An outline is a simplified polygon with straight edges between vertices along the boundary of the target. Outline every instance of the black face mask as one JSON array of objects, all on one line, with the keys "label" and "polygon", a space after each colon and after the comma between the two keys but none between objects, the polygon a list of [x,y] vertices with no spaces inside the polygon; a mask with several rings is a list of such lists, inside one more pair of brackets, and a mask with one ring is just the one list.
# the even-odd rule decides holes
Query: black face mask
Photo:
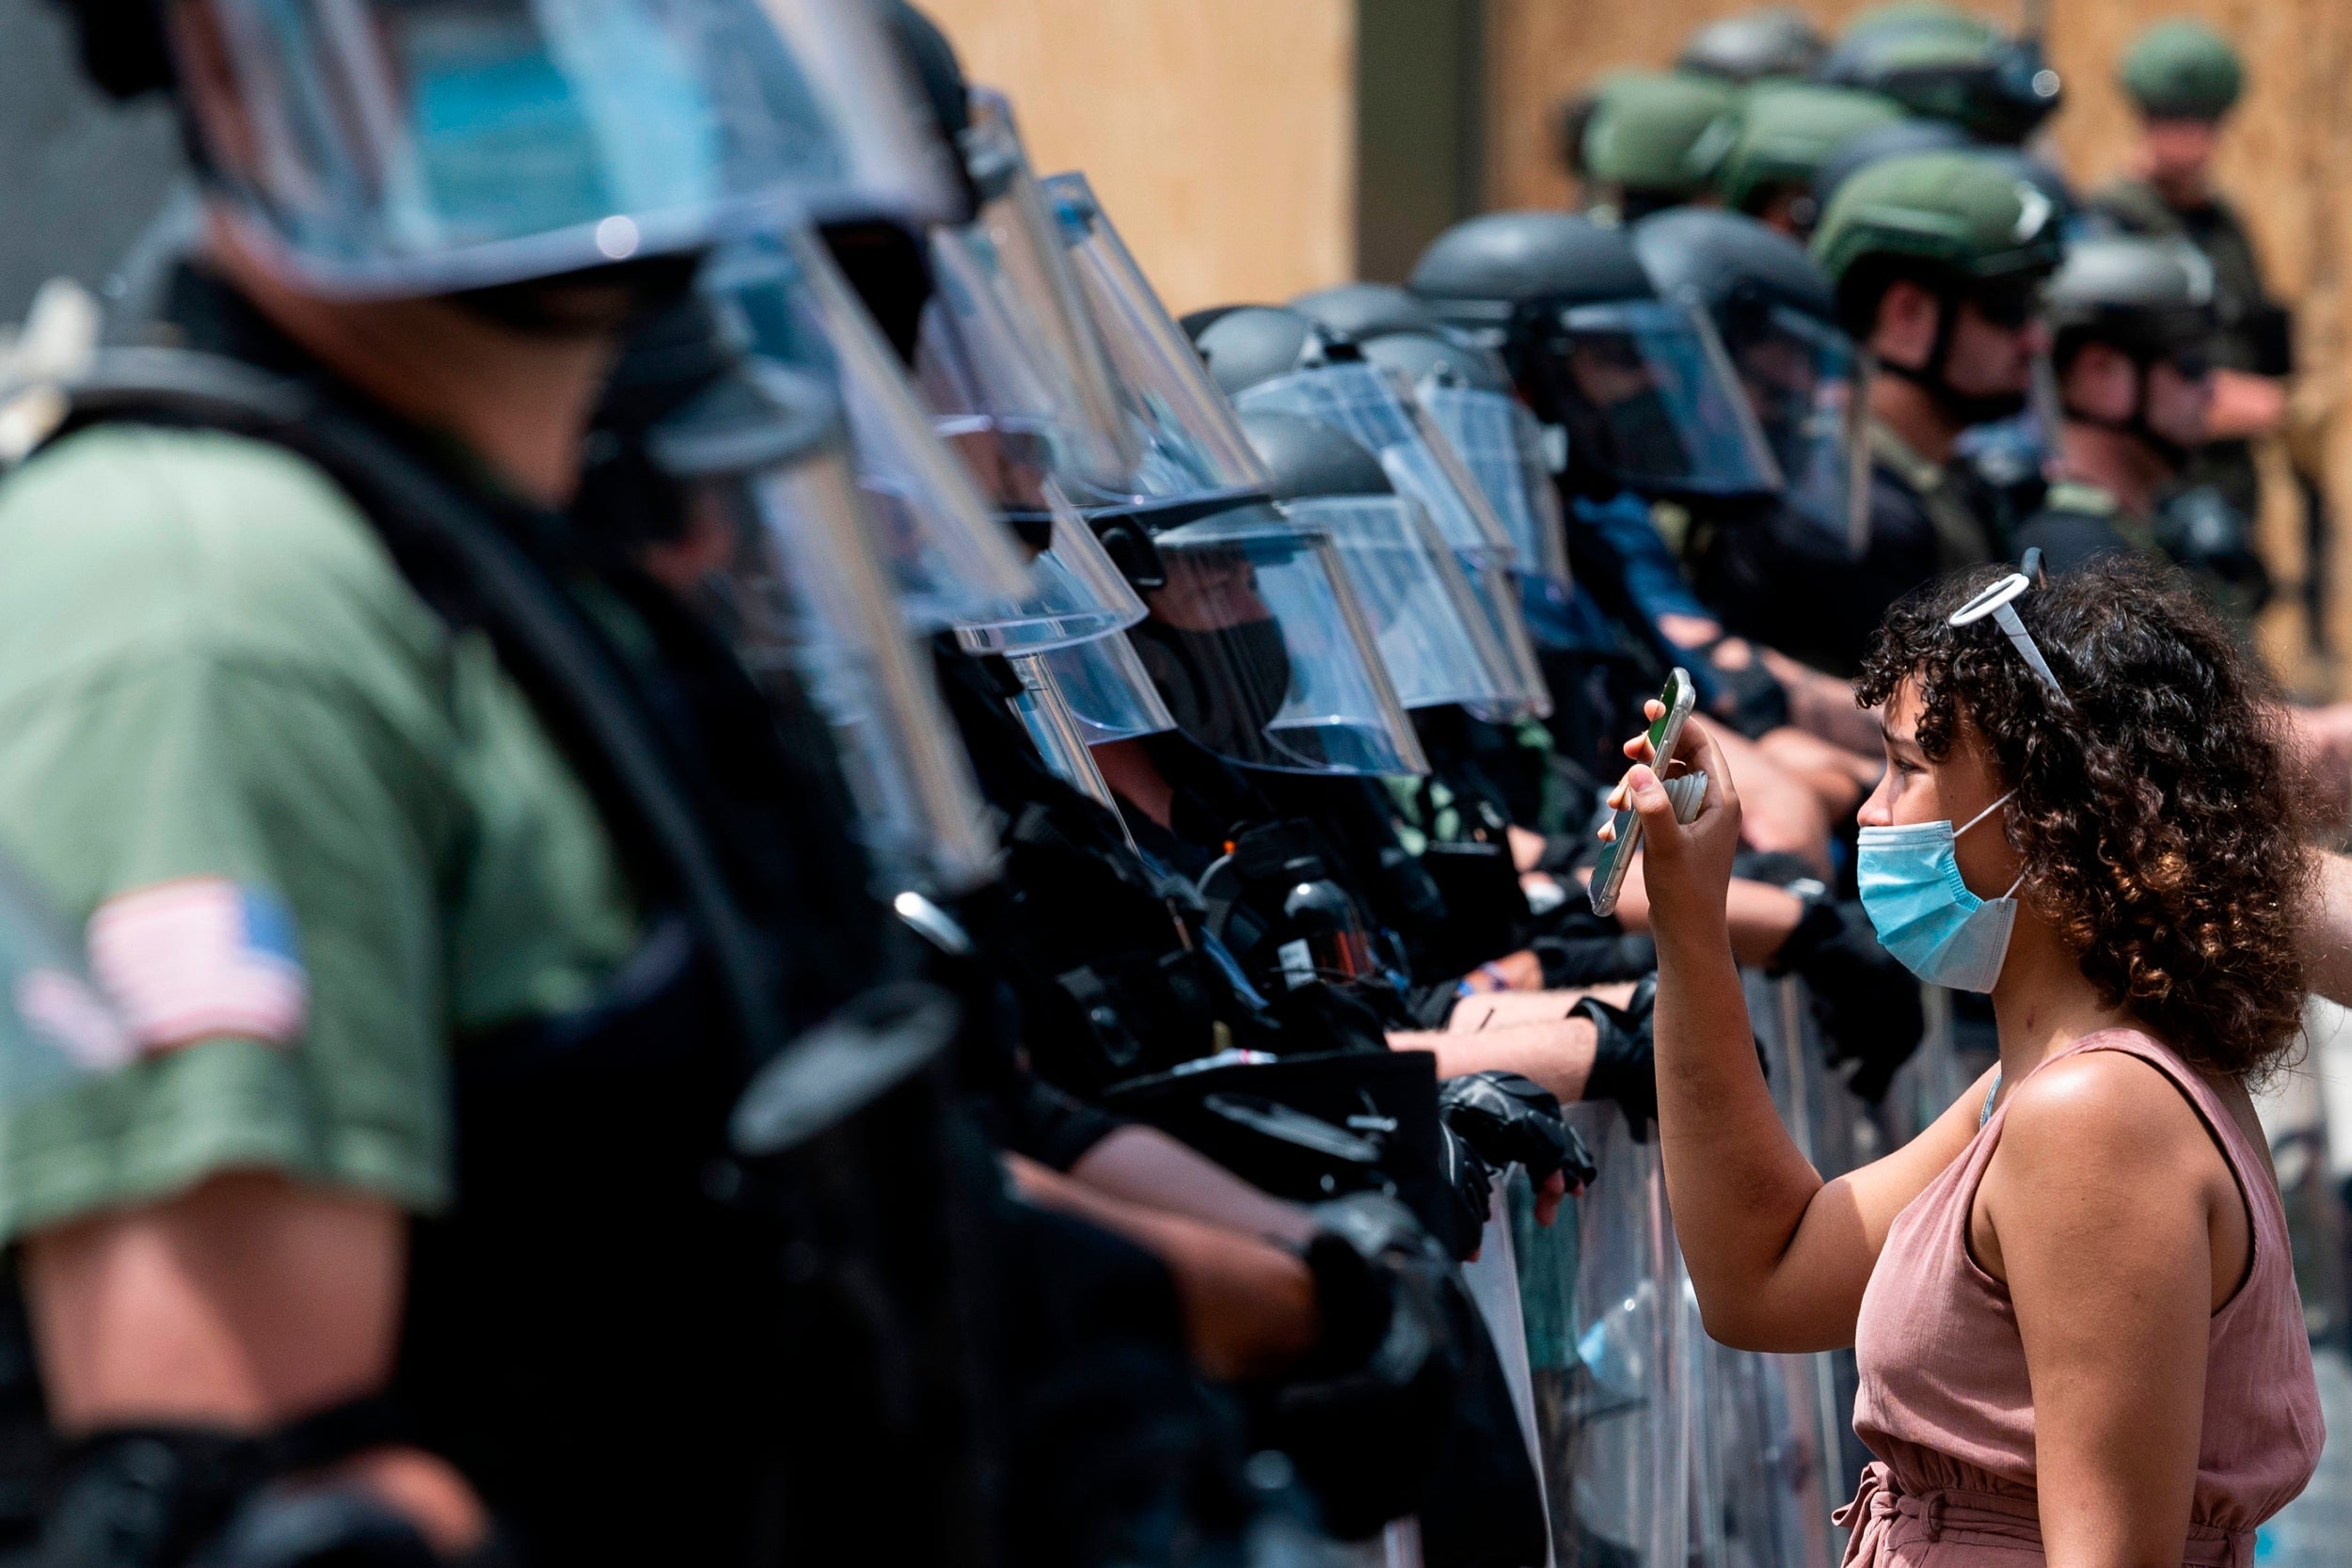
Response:
[{"label": "black face mask", "polygon": [[1208,632],[1178,628],[1151,618],[1130,629],[1129,638],[1183,733],[1208,749],[1238,761],[1258,762],[1269,753],[1264,731],[1287,702],[1294,672],[1279,623],[1270,617]]}]

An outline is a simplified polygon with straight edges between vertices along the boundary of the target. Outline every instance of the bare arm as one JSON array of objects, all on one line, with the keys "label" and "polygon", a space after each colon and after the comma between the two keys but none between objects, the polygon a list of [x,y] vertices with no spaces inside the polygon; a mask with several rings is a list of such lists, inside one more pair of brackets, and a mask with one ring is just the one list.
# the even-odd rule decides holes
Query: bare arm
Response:
[{"label": "bare arm", "polygon": [[1100,1193],[1043,1165],[1016,1155],[1006,1157],[1017,1191],[1025,1201],[1090,1221],[1159,1257],[1175,1278],[1194,1361],[1211,1378],[1236,1379],[1276,1374],[1295,1365],[1312,1350],[1321,1332],[1312,1277],[1301,1258],[1271,1243]]},{"label": "bare arm", "polygon": [[[167,1201],[64,1225],[28,1238],[23,1249],[24,1289],[54,1424],[69,1437],[124,1424],[165,1422],[254,1433],[386,1386],[392,1372],[406,1259],[406,1219],[383,1199],[303,1187],[265,1173],[223,1174]],[[463,1551],[479,1543],[487,1525],[479,1501],[453,1468],[419,1449],[389,1449],[360,1456],[340,1469],[338,1478],[370,1489],[409,1516],[443,1551]]]},{"label": "bare arm", "polygon": [[1589,1019],[1564,1016],[1576,998],[1568,993],[1508,993],[1558,1001],[1560,1018],[1504,1022],[1473,1031],[1395,1031],[1387,1037],[1392,1050],[1425,1050],[1435,1054],[1437,1077],[1442,1079],[1492,1070],[1513,1071],[1536,1082],[1565,1104],[1581,1100],[1596,1057],[1597,1033]]},{"label": "bare arm", "polygon": [[2020,1086],[2007,1113],[2001,1141],[1979,1191],[1972,1240],[1985,1268],[2007,1280],[2031,1381],[2042,1527],[2049,1563],[2066,1568],[2131,1568],[2181,1561],[2188,1525],[2201,1430],[2210,1313],[2243,1268],[2243,1248],[2217,1292],[2213,1218],[2225,1220],[2239,1242],[2245,1211],[2233,1180],[2191,1107],[2152,1067],[2105,1052],[2052,1064]]},{"label": "bare arm", "polygon": [[1685,730],[1677,759],[1710,775],[1706,804],[1692,824],[1677,825],[1663,790],[1646,766],[1628,776],[1644,826],[1645,871],[1661,974],[1655,1018],[1660,1132],[1670,1209],[1709,1335],[1739,1348],[1794,1352],[1851,1345],[1860,1299],[1893,1219],[1964,1146],[1973,1129],[1973,1103],[1967,1095],[1903,1149],[1826,1184],[1802,1155],[1781,1122],[1757,1061],[1724,907],[1739,834],[1740,800],[1707,726],[1693,721]]},{"label": "bare arm", "polygon": [[1075,1163],[1069,1174],[1082,1185],[1117,1199],[1167,1212],[1247,1235],[1301,1246],[1311,1236],[1314,1227],[1305,1209],[1264,1193],[1167,1133],[1133,1123],[1104,1137]]},{"label": "bare arm", "polygon": [[1873,713],[1857,705],[1851,682],[1823,673],[1771,648],[1760,648],[1757,655],[1788,693],[1790,723],[1867,760],[1877,757],[1882,737]]}]

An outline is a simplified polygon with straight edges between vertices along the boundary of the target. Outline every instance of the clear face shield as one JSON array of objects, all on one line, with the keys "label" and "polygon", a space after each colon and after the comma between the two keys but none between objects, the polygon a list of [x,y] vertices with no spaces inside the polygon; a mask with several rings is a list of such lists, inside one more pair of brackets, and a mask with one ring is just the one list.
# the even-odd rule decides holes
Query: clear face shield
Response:
[{"label": "clear face shield", "polygon": [[1021,683],[1021,691],[1011,699],[1011,706],[1045,764],[1057,777],[1117,814],[1117,801],[1091,757],[1087,731],[1071,711],[1041,655],[1017,655],[1007,660]]},{"label": "clear face shield", "polygon": [[1129,636],[1181,732],[1195,742],[1240,765],[1289,772],[1384,776],[1425,773],[1427,766],[1332,541],[1320,531],[1295,526],[1266,506],[1245,506],[1161,533],[1154,539],[1165,571],[1165,585],[1146,595],[1152,615]]},{"label": "clear face shield", "polygon": [[1343,566],[1401,705],[1409,710],[1446,705],[1505,705],[1519,696],[1515,672],[1459,561],[1441,540],[1416,501],[1399,496],[1312,497],[1283,503],[1280,511],[1295,524],[1328,534]]},{"label": "clear face shield", "polygon": [[946,436],[1006,516],[1043,522],[1050,484],[1085,493],[1116,493],[1136,470],[1140,445],[1120,401],[1114,372],[1082,298],[1057,224],[1028,166],[1007,101],[999,94],[976,88],[961,150],[980,204],[971,224],[934,229],[930,246],[933,291],[922,321],[916,361],[920,382]]},{"label": "clear face shield", "polygon": [[1777,304],[1737,323],[1724,347],[1786,483],[1784,499],[1793,511],[1850,544],[1867,544],[1868,497],[1866,466],[1857,469],[1856,451],[1867,448],[1864,357],[1847,334],[1817,319]]},{"label": "clear face shield", "polygon": [[960,217],[962,200],[946,147],[869,3],[834,0],[196,0],[167,10],[185,101],[241,231],[281,269],[322,293],[389,296],[449,293],[700,247],[785,218],[892,215],[921,223]]},{"label": "clear face shield", "polygon": [[832,395],[814,377],[754,360],[741,379],[723,383],[659,426],[648,442],[656,466],[684,488],[691,532],[710,538],[719,563],[702,581],[704,606],[755,678],[791,683],[812,702],[834,734],[840,762],[882,894],[954,894],[992,878],[998,850],[988,811],[935,684],[927,647],[906,627],[890,570],[882,560]]},{"label": "clear face shield", "polygon": [[1068,643],[1098,639],[1134,625],[1146,617],[1145,606],[1089,527],[1049,482],[1044,494],[1050,515],[1050,545],[1032,562],[1033,590],[996,614],[957,627],[958,641],[969,650],[985,653],[1037,652]]},{"label": "clear face shield", "polygon": [[1395,370],[1362,362],[1339,362],[1296,372],[1244,389],[1233,401],[1243,410],[1286,413],[1305,417],[1345,433],[1376,455],[1397,490],[1422,504],[1450,546],[1473,561],[1510,561],[1516,552],[1512,538],[1470,471]]},{"label": "clear face shield", "polygon": [[1065,173],[1044,181],[1087,308],[1111,360],[1125,417],[1142,453],[1136,469],[1123,484],[1109,487],[1069,485],[1070,499],[1087,515],[1113,511],[1154,514],[1166,518],[1201,515],[1236,501],[1263,498],[1270,488],[1268,477],[1238,424],[1230,404],[1126,248],[1082,174]]},{"label": "clear face shield", "polygon": [[1781,489],[1782,474],[1706,312],[1682,300],[1630,300],[1561,309],[1540,365],[1568,429],[1571,450],[1627,487],[1645,495],[1694,498],[1774,495]]},{"label": "clear face shield", "polygon": [[1090,641],[1067,644],[1041,654],[1015,658],[1016,665],[1028,658],[1049,674],[1089,747],[1174,730],[1177,723],[1128,636],[1120,632]]},{"label": "clear face shield", "polygon": [[1502,523],[1513,546],[1513,565],[1519,574],[1566,583],[1572,580],[1566,548],[1564,517],[1540,425],[1521,404],[1502,393],[1425,378],[1415,389],[1415,395]]},{"label": "clear face shield", "polygon": [[[1512,677],[1512,694],[1502,702],[1467,704],[1473,716],[1491,722],[1505,723],[1526,717],[1548,719],[1554,710],[1524,609],[1526,581],[1509,564],[1496,560],[1480,562],[1463,559],[1472,592],[1503,650]],[[1537,582],[1562,586],[1554,579],[1530,579]]]},{"label": "clear face shield", "polygon": [[974,483],[971,473],[933,431],[932,419],[892,350],[819,242],[797,230],[777,244],[743,247],[717,259],[706,272],[705,286],[756,355],[830,372],[840,388],[867,517],[909,624],[925,632],[999,616],[1036,590],[1024,553]]}]

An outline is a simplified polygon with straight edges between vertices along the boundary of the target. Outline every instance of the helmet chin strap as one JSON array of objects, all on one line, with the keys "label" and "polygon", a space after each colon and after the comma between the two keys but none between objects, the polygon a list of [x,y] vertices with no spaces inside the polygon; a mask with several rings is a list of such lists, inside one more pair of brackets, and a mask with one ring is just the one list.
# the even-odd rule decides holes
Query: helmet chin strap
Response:
[{"label": "helmet chin strap", "polygon": [[2009,419],[2024,409],[2026,401],[2024,393],[1973,394],[1958,390],[1948,379],[1948,365],[1960,306],[1952,293],[1940,290],[1933,292],[1937,313],[1936,331],[1930,353],[1922,366],[1906,366],[1880,356],[1876,368],[1908,381],[1925,390],[1942,411],[1963,428]]},{"label": "helmet chin strap", "polygon": [[2185,468],[2194,455],[2193,449],[2158,433],[2147,421],[2149,378],[2153,359],[2130,355],[2136,376],[2132,409],[2127,417],[2117,419],[2081,412],[2069,402],[2063,409],[2068,420],[2137,440],[2175,474]]}]

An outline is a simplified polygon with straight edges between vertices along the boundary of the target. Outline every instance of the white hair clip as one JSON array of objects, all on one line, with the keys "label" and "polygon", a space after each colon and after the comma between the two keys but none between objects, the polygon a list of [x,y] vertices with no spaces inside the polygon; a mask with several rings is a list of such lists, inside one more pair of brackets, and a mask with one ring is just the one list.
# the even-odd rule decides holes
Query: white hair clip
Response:
[{"label": "white hair clip", "polygon": [[2043,656],[2012,606],[2034,583],[2025,572],[2014,572],[1994,583],[1948,616],[1948,626],[1962,627],[1991,615],[2024,659],[2062,705],[2072,705]]}]

